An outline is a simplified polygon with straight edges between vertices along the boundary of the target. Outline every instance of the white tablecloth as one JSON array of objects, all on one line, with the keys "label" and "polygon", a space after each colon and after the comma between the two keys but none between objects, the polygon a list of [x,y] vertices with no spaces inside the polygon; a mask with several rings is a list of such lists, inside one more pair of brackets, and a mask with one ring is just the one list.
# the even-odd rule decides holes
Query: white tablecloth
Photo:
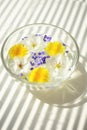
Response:
[{"label": "white tablecloth", "polygon": [[[17,82],[8,74],[3,65],[1,59],[0,60],[0,130],[87,130],[87,98],[86,93],[83,97],[78,103],[70,104],[70,106],[66,107],[59,107],[59,103],[61,100],[58,92],[57,94],[57,89],[53,90],[42,91],[36,92],[31,93],[26,87]],[[86,92],[87,82],[87,46],[87,0],[0,0],[0,50],[5,39],[11,32],[20,27],[28,24],[37,23],[47,23],[56,25],[63,28],[71,34],[76,40],[78,44],[80,52],[80,55],[79,64],[75,73],[75,77],[72,81],[71,83],[73,88],[69,88],[71,89],[70,91],[66,89],[64,100],[69,101],[73,101],[73,99],[77,98],[78,92],[80,96],[84,91],[84,88]]]}]

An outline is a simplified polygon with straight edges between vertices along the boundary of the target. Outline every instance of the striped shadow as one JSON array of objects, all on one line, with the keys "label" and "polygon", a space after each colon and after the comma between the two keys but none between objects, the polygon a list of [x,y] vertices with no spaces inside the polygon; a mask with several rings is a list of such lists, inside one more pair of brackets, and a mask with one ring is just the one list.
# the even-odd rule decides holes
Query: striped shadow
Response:
[{"label": "striped shadow", "polygon": [[[18,4],[18,1],[16,0],[15,3],[11,8],[6,17],[4,17],[3,22],[0,24],[0,29],[2,26],[4,26],[5,23],[9,16],[10,16],[11,13],[12,13],[13,9]],[[6,6],[6,7],[9,7],[9,6]],[[11,4],[11,3],[9,5]],[[10,2],[10,1],[9,1]],[[8,8],[7,9],[8,9]]]},{"label": "striped shadow", "polygon": [[22,122],[22,124],[23,124],[23,123]]},{"label": "striped shadow", "polygon": [[[13,26],[14,21],[16,21],[18,17],[17,17],[19,13],[20,16],[21,12],[21,9],[25,6],[27,5],[28,6],[24,12],[22,16],[19,20],[19,21],[17,24],[15,23],[16,26],[14,27],[16,28],[20,25],[21,21],[24,21],[22,20],[26,17],[26,13],[28,9],[29,10],[31,5],[32,5],[33,0],[28,3],[25,1],[24,2],[20,8],[19,9],[15,16],[10,24],[13,28],[12,24]],[[2,36],[1,41],[2,41],[4,36],[7,35],[8,30],[10,30],[10,26],[7,27],[9,28],[7,28]],[[14,10],[16,7],[15,5]],[[4,25],[3,23],[3,25],[2,28]],[[9,11],[9,13],[10,13],[10,12]],[[9,17],[8,16],[8,18],[9,18]],[[4,21],[3,20],[3,22],[4,22]]]},{"label": "striped shadow", "polygon": [[[23,90],[25,89],[21,88],[20,84],[16,89],[14,93],[14,95],[12,95],[12,100],[9,99],[9,103],[1,119],[1,123],[0,127],[3,129],[4,128],[8,128],[6,127],[10,124],[6,123],[9,122],[10,118],[12,118],[12,117],[14,114],[12,113],[13,114],[8,114],[11,113],[13,111],[15,112],[17,108],[15,107],[20,106],[19,108],[21,108],[25,101],[23,97],[24,97],[25,94],[26,96],[27,90],[23,92],[23,95],[22,93]],[[34,102],[36,100],[34,98],[30,101]],[[17,97],[22,96],[19,98]],[[9,97],[10,96],[6,97],[9,98]],[[27,94],[27,96],[28,96],[28,95]],[[19,100],[19,101],[18,102],[18,100]],[[4,104],[5,106],[5,103]],[[14,110],[14,108],[15,108],[15,109]],[[8,117],[9,117],[9,118],[8,119]],[[21,90],[22,90],[22,91],[21,91]],[[10,116],[11,116],[11,117],[10,117]]]},{"label": "striped shadow", "polygon": [[2,1],[0,5],[0,6],[4,6],[2,5],[5,4],[6,4],[1,12],[0,11],[0,16],[2,16],[9,7],[9,5],[13,2],[9,0],[7,3],[8,4],[4,3],[6,1]]}]

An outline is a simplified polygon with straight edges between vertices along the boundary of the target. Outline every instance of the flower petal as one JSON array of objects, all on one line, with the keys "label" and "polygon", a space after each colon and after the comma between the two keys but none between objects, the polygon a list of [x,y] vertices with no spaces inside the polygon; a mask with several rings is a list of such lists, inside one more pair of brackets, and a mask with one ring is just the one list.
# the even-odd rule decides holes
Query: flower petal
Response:
[{"label": "flower petal", "polygon": [[45,68],[43,67],[39,67],[34,69],[31,71],[32,72],[28,74],[28,80],[31,82],[40,82],[38,83],[44,82],[48,82],[49,78],[49,71]]},{"label": "flower petal", "polygon": [[48,55],[53,56],[55,56],[59,54],[63,54],[65,51],[65,46],[62,45],[62,43],[57,41],[58,42],[50,42],[48,43],[46,49],[45,47],[45,51],[46,51]]},{"label": "flower petal", "polygon": [[10,48],[8,53],[10,57],[10,58],[15,59],[13,58],[17,57],[21,58],[27,55],[28,51],[28,47],[21,43],[17,44],[16,44]]}]

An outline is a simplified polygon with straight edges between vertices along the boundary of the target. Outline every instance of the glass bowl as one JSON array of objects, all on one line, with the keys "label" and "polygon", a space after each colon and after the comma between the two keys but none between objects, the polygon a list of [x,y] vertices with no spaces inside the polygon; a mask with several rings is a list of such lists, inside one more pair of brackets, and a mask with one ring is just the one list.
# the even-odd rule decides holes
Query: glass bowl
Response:
[{"label": "glass bowl", "polygon": [[11,75],[11,76],[15,78],[23,83],[25,83],[31,90],[36,89],[36,90],[50,88],[59,87],[65,80],[69,79],[72,73],[75,69],[78,61],[79,55],[78,47],[76,42],[75,40],[68,32],[61,28],[53,25],[41,23],[34,23],[36,24],[31,24],[20,28],[11,33],[7,38],[4,43],[2,47],[1,53],[2,61],[6,69]]}]

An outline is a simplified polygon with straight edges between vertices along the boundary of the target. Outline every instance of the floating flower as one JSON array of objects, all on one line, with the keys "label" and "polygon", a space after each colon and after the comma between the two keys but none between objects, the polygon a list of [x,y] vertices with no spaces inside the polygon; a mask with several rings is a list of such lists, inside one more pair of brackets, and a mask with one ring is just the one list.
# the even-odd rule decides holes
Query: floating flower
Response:
[{"label": "floating flower", "polygon": [[10,58],[15,59],[13,58],[17,57],[21,58],[27,55],[28,51],[28,50],[27,46],[26,46],[21,43],[17,44],[15,44],[15,45],[11,47],[8,54],[9,54]]},{"label": "floating flower", "polygon": [[46,68],[42,67],[40,67],[33,69],[28,75],[28,80],[31,82],[38,82],[39,83],[44,82],[48,82],[49,78],[49,72]]},{"label": "floating flower", "polygon": [[26,61],[28,60],[27,57],[21,58],[17,58],[19,57],[14,58],[14,60],[12,60],[12,59],[8,57],[9,59],[8,67],[9,66],[11,70],[11,71],[16,73],[17,74],[22,72],[26,72],[27,71],[25,70],[30,68],[27,66],[30,66],[26,64],[29,63]]},{"label": "floating flower", "polygon": [[46,49],[45,47],[45,51],[46,51],[48,55],[53,56],[55,56],[59,54],[63,54],[65,51],[65,46],[63,46],[61,42],[55,41],[57,42],[48,42]]},{"label": "floating flower", "polygon": [[43,37],[38,35],[31,35],[28,37],[29,38],[24,41],[27,45],[28,45],[30,50],[35,50],[35,51],[40,48],[43,48],[44,43],[43,42]]},{"label": "floating flower", "polygon": [[[62,77],[70,71],[71,71],[71,69],[73,58],[73,53],[71,49],[67,44],[56,40],[54,35],[54,37],[53,37],[47,34],[41,34],[37,33],[39,34],[29,34],[29,35],[22,38],[21,37],[21,41],[16,44],[12,45],[9,49],[7,58],[8,66],[11,72],[17,75],[19,78],[20,79],[27,81],[30,83],[38,83],[38,85],[43,84],[51,82],[54,84],[54,80],[56,84],[61,78]],[[54,40],[56,41],[53,41]]]}]

